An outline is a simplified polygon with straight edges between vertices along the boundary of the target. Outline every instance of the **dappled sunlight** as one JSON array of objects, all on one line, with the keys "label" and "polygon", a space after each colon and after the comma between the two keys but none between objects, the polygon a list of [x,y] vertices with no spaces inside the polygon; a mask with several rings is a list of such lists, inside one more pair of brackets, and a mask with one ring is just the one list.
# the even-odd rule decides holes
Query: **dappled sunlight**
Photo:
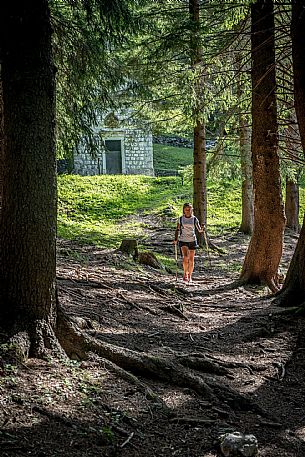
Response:
[{"label": "dappled sunlight", "polygon": [[[246,247],[247,238],[238,233],[228,238],[221,236],[224,255],[213,254],[212,265],[205,265],[201,254],[196,256],[196,268],[193,285],[186,286],[172,274],[143,267],[139,271],[137,264],[127,257],[121,256],[110,250],[99,250],[93,247],[89,264],[84,265],[78,278],[76,273],[75,262],[71,263],[72,281],[60,282],[60,296],[70,314],[84,317],[91,322],[87,332],[99,341],[163,360],[196,359],[204,356],[207,360],[230,367],[226,375],[212,374],[199,365],[195,373],[207,381],[229,387],[248,398],[268,414],[271,407],[276,409],[274,402],[278,396],[285,402],[280,386],[286,379],[296,341],[296,334],[291,327],[282,325],[280,310],[274,307],[268,299],[261,300],[264,289],[247,288],[227,289],[235,275],[233,266],[237,265]],[[158,381],[144,380],[181,419],[189,424],[194,422],[192,441],[197,428],[199,434],[209,430],[200,426],[200,420],[207,427],[220,428],[216,424],[228,421],[225,403],[214,411],[204,397],[195,399],[192,391],[187,388],[173,388]],[[264,451],[267,438],[264,430],[274,427],[275,431],[272,436],[277,436],[277,424],[275,419],[248,412],[242,413],[235,411],[237,418],[241,414],[243,426],[236,426],[240,430],[248,429],[259,432],[260,449]],[[156,225],[155,230],[147,229],[163,238],[169,236],[166,230],[159,231]],[[283,447],[287,442],[287,436],[280,438]],[[175,422],[165,427],[168,434]],[[69,269],[67,259],[65,263],[66,274]],[[131,408],[130,413],[135,414],[137,410]],[[208,451],[203,450],[202,455],[209,455]],[[164,248],[164,244],[160,244],[160,253]],[[129,269],[124,267],[126,261]],[[277,420],[283,422],[282,416]]]},{"label": "dappled sunlight", "polygon": [[[179,177],[169,177],[157,178],[133,175],[107,175],[83,177],[73,175],[59,176],[58,232],[61,237],[77,238],[88,243],[97,243],[101,246],[106,246],[111,240],[109,234],[118,232],[117,236],[121,241],[120,226],[124,229],[124,236],[130,237],[143,235],[139,227],[133,226],[133,222],[144,212],[153,215],[160,214],[167,208],[172,207],[174,221],[180,212],[181,206],[185,200],[191,200],[191,188],[189,184],[182,185]],[[207,226],[210,234],[221,233],[239,226],[241,213],[240,182],[236,181],[221,181],[208,183],[209,206]],[[101,235],[100,239],[95,235],[98,231]]]},{"label": "dappled sunlight", "polygon": [[[137,381],[114,373],[104,359],[90,354],[88,360],[80,361],[75,353],[75,361],[64,363],[31,360],[26,366],[21,366],[17,376],[5,377],[0,387],[4,407],[8,405],[17,422],[7,422],[6,431],[14,437],[14,444],[23,441],[26,451],[31,453],[37,436],[45,436],[45,442],[54,442],[54,455],[69,446],[72,455],[90,450],[92,456],[104,454],[115,445],[124,456],[141,455],[143,440],[166,450],[164,455],[185,457],[197,442],[196,457],[216,457],[214,438],[228,429],[249,430],[258,436],[260,453],[264,457],[269,457],[277,439],[282,449],[288,449],[284,457],[295,457],[289,449],[303,446],[303,432],[302,405],[297,409],[304,394],[299,384],[294,382],[291,364],[297,363],[302,354],[295,351],[297,332],[287,317],[282,322],[280,310],[271,305],[269,300],[261,300],[262,289],[249,288],[225,289],[232,283],[249,238],[233,233],[212,238],[224,250],[224,254],[213,253],[211,265],[203,252],[197,253],[193,285],[185,285],[181,280],[181,265],[179,260],[177,282],[174,271],[157,270],[137,264],[132,258],[109,248],[103,249],[93,245],[59,239],[58,244],[58,268],[57,279],[59,300],[64,309],[95,341],[142,356],[152,357],[156,361],[173,362],[174,366],[191,364],[189,371],[223,394],[220,401],[211,401],[187,384],[182,386],[141,373],[135,373]],[[161,256],[173,256],[171,230],[149,218],[137,219],[137,223],[151,236],[145,248],[154,240],[154,251]],[[231,399],[232,392],[245,397],[262,410],[243,409],[236,398]],[[211,370],[210,364],[226,368],[224,372]],[[148,388],[157,396],[154,400],[149,397]],[[166,415],[156,398],[168,409]],[[290,418],[284,417],[283,408],[290,413]]]}]

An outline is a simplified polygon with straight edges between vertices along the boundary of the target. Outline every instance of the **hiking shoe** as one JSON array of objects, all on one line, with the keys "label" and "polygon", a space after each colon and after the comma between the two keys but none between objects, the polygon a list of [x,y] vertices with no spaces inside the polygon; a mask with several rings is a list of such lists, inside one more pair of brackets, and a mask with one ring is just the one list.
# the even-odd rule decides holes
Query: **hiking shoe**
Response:
[{"label": "hiking shoe", "polygon": [[183,280],[183,282],[188,283],[189,281],[188,275],[184,275]]},{"label": "hiking shoe", "polygon": [[193,281],[191,277],[189,278],[188,279],[189,284],[190,283],[194,282]]}]

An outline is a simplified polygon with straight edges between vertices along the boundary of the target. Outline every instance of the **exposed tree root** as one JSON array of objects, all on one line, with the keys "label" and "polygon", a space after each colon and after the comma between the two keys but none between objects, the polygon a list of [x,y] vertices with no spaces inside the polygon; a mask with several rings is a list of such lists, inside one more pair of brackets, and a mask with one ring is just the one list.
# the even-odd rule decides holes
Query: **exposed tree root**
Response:
[{"label": "exposed tree root", "polygon": [[10,354],[14,359],[22,363],[23,362],[28,358],[30,353],[31,341],[30,337],[29,332],[24,331],[20,331],[16,333],[8,340]]},{"label": "exposed tree root", "polygon": [[184,315],[183,311],[183,307],[179,302],[178,304],[168,305],[161,306],[160,310],[161,309],[164,311],[177,316],[181,318],[181,319],[188,320],[188,317]]},{"label": "exposed tree root", "polygon": [[44,320],[37,320],[27,326],[28,328],[18,331],[11,336],[8,340],[9,347],[11,355],[18,361],[22,363],[29,357],[44,359],[51,356],[60,359],[67,359],[67,355],[63,349],[56,336],[50,323],[49,323]]},{"label": "exposed tree root", "polygon": [[302,307],[304,303],[304,291],[300,288],[299,290],[295,288],[289,287],[285,287],[277,292],[274,296],[274,300],[271,302],[277,306],[289,308],[296,307]]},{"label": "exposed tree root", "polygon": [[224,255],[225,254],[225,250],[221,248],[218,247],[218,246],[211,242],[211,241],[208,237],[208,246],[210,250],[215,251],[221,255]]},{"label": "exposed tree root", "polygon": [[85,358],[88,352],[93,352],[100,356],[112,362],[125,370],[130,371],[136,375],[150,376],[169,383],[173,383],[178,386],[190,388],[209,399],[216,401],[213,391],[206,384],[201,377],[187,370],[180,364],[175,364],[174,362],[153,356],[126,349],[107,343],[95,340],[82,333],[79,329],[74,326],[67,316],[61,311],[59,315],[58,324],[58,337],[68,355],[77,354],[80,359]]},{"label": "exposed tree root", "polygon": [[275,293],[279,291],[280,290],[280,286],[278,280],[278,278],[274,277],[266,280],[266,284],[272,292],[273,293]]},{"label": "exposed tree root", "polygon": [[188,388],[196,392],[214,404],[219,404],[220,401],[225,401],[240,409],[256,411],[268,418],[267,413],[253,403],[251,399],[239,393],[228,386],[211,377],[202,377],[190,368],[186,369],[184,364],[193,369],[225,376],[229,372],[224,366],[201,354],[194,354],[188,357],[172,353],[170,358],[162,358],[120,347],[104,342],[96,340],[81,332],[60,309],[58,316],[57,334],[58,338],[69,357],[77,355],[81,359],[86,358],[89,352],[93,352],[103,359],[106,367],[120,376],[137,385],[150,398],[157,400],[157,396],[147,389],[137,376],[150,377],[180,387]]},{"label": "exposed tree root", "polygon": [[197,291],[191,292],[194,294],[192,295],[208,296],[212,296],[221,293],[237,289],[240,287],[242,287],[247,284],[247,281],[243,279],[239,279],[239,280],[234,281],[231,283],[211,289]]},{"label": "exposed tree root", "polygon": [[52,326],[48,322],[41,320],[34,322],[31,331],[31,345],[30,352],[31,356],[38,358],[44,358],[51,354],[59,359],[63,359],[67,357],[53,330]]},{"label": "exposed tree root", "polygon": [[218,362],[214,361],[209,357],[202,354],[192,354],[188,355],[182,355],[177,357],[177,361],[184,366],[203,372],[223,376],[230,374],[228,370]]},{"label": "exposed tree root", "polygon": [[178,416],[171,419],[170,418],[170,422],[172,422],[182,424],[187,424],[195,426],[197,425],[209,426],[214,425],[217,421],[217,419],[204,418],[200,417],[192,417],[182,416]]},{"label": "exposed tree root", "polygon": [[254,276],[250,273],[252,272],[247,273],[247,272],[243,274],[242,274],[239,279],[242,283],[242,285],[247,285],[266,286],[270,289],[272,293],[277,293],[280,289],[279,278],[277,274],[272,277],[268,275],[263,275],[265,274]]},{"label": "exposed tree root", "polygon": [[145,397],[151,400],[164,410],[168,415],[171,414],[169,409],[160,397],[153,392],[149,387],[139,380],[136,376],[120,367],[112,362],[104,358],[98,357],[102,365],[111,372],[118,376],[119,378],[123,379],[136,386],[139,390],[141,392],[145,395]]},{"label": "exposed tree root", "polygon": [[208,252],[210,250],[216,252],[221,255],[223,255],[225,254],[225,250],[221,248],[220,248],[212,242],[206,231],[205,234],[206,235],[199,235],[198,239],[199,241],[200,246],[205,248]]},{"label": "exposed tree root", "polygon": [[[20,355],[20,362],[29,356],[41,358],[52,356],[62,359],[69,357],[73,359],[86,360],[92,352],[97,355],[105,368],[138,387],[145,396],[150,399],[168,415],[172,414],[170,408],[144,383],[137,376],[149,377],[160,380],[169,384],[193,390],[213,404],[218,406],[220,402],[225,402],[233,408],[253,411],[269,418],[268,414],[260,408],[248,398],[210,375],[225,376],[231,374],[228,370],[229,365],[224,362],[215,360],[201,353],[193,353],[188,355],[172,352],[166,359],[120,347],[94,339],[85,333],[58,307],[56,331],[54,332],[51,324],[43,320],[35,321],[30,327],[28,331],[18,332],[10,341],[14,347],[15,354]],[[204,373],[200,376],[197,372]]]},{"label": "exposed tree root", "polygon": [[241,394],[227,385],[226,385],[211,377],[209,378],[206,377],[205,380],[209,387],[211,387],[216,394],[218,398],[227,403],[231,407],[235,410],[252,411],[262,416],[270,419],[270,414],[254,402],[249,398]]}]

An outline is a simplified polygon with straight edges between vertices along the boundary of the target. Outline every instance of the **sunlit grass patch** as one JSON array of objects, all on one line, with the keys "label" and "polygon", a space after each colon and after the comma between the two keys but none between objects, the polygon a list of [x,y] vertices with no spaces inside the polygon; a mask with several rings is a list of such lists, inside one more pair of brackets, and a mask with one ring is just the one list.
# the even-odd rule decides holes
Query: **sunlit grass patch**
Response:
[{"label": "sunlit grass patch", "polygon": [[[59,177],[58,193],[59,197],[58,210],[58,235],[63,238],[78,241],[79,243],[94,244],[101,247],[117,248],[123,238],[134,237],[138,239],[139,243],[149,236],[146,221],[141,217],[146,215],[156,216],[163,225],[174,231],[177,218],[181,215],[183,202],[192,201],[192,186],[186,182],[183,186],[180,177],[155,177],[117,175],[113,176],[106,175],[100,176],[83,177],[72,175]],[[241,182],[237,180],[217,180],[207,182],[207,229],[210,234],[219,234],[232,229],[236,230],[240,226],[241,218]],[[300,188],[300,223],[302,223],[303,216],[305,209],[305,189]]]},{"label": "sunlit grass patch", "polygon": [[132,236],[145,237],[143,224],[130,217],[139,214],[160,213],[172,204],[177,194],[181,193],[181,179],[174,177],[157,178],[141,176],[112,176],[106,175],[85,177],[72,175],[68,176],[60,176],[58,182],[58,235],[63,238],[76,240],[80,242],[112,247],[117,245],[123,237]]},{"label": "sunlit grass patch", "polygon": [[219,181],[208,184],[207,199],[208,203],[207,220],[207,225],[210,231],[214,233],[218,233],[224,230],[234,227],[239,227],[241,220],[241,183],[237,180],[235,181]]},{"label": "sunlit grass patch", "polygon": [[156,169],[177,170],[182,167],[184,167],[193,163],[193,149],[189,148],[169,146],[160,144],[153,144],[154,154],[154,166]]},{"label": "sunlit grass patch", "polygon": [[[72,176],[59,176],[59,186],[58,235],[63,238],[105,247],[117,247],[122,239],[132,236],[140,241],[148,236],[145,232],[145,223],[136,217],[149,214],[161,217],[165,225],[174,229],[176,220],[181,213],[183,202],[192,200],[191,186],[187,184],[182,185],[180,177],[163,177],[157,178],[141,176],[97,176],[83,177],[72,175]],[[240,216],[240,183],[235,182],[214,182],[208,184],[208,227],[211,232],[218,232],[226,228],[238,225]],[[170,212],[170,218],[165,216]]]}]

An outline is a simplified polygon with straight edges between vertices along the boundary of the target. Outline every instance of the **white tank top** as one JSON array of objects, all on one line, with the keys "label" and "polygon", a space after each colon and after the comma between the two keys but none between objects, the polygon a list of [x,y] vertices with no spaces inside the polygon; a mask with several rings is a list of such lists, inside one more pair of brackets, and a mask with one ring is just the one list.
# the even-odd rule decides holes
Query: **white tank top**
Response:
[{"label": "white tank top", "polygon": [[198,219],[194,216],[189,217],[185,217],[184,215],[179,218],[178,222],[180,225],[180,233],[179,240],[185,242],[192,242],[196,241],[195,226],[196,223],[198,223]]}]

